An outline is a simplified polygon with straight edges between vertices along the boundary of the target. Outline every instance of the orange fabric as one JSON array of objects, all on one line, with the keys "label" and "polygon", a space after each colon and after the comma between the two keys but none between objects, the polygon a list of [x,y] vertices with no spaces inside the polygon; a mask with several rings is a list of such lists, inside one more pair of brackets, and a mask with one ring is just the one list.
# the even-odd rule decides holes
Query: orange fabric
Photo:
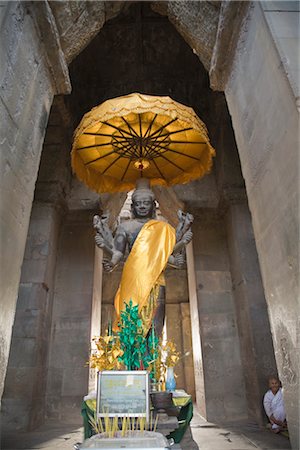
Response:
[{"label": "orange fabric", "polygon": [[138,235],[131,251],[124,265],[120,286],[115,297],[115,308],[117,315],[117,320],[119,320],[120,314],[125,307],[124,302],[128,304],[131,299],[134,305],[139,305],[139,313],[147,304],[151,291],[160,280],[161,275],[166,266],[168,259],[172,252],[176,241],[175,229],[170,225],[165,222],[155,220],[151,220],[143,226]]}]

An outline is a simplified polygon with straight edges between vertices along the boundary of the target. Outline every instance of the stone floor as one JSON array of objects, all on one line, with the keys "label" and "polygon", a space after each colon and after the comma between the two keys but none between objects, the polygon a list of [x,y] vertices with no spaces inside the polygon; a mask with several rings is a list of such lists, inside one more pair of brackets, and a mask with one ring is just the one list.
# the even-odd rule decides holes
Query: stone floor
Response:
[{"label": "stone floor", "polygon": [[[232,426],[222,426],[206,422],[195,410],[191,426],[187,431],[181,443],[181,449],[186,450],[251,450],[255,449],[266,450],[283,450],[291,448],[288,438],[281,435],[276,435],[265,429],[261,429],[253,424],[242,423]],[[3,450],[31,450],[35,449],[52,450],[73,450],[73,445],[78,442],[82,442],[83,429],[79,426],[54,422],[49,422],[41,428],[33,432],[27,433],[11,433],[2,436],[2,444],[0,448]],[[178,445],[172,449],[180,449]]]}]

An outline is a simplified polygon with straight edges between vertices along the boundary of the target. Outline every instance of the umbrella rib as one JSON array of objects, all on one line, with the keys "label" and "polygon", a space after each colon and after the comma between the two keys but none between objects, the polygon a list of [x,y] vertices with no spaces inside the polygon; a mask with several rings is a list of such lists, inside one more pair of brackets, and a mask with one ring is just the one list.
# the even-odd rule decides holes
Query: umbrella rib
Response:
[{"label": "umbrella rib", "polygon": [[147,134],[151,132],[151,129],[156,119],[158,114],[155,114],[145,133],[143,137],[145,137],[143,138],[147,137]]},{"label": "umbrella rib", "polygon": [[169,122],[167,124],[163,125],[153,133],[149,135],[150,138],[154,136],[158,133],[163,129],[170,125],[172,123],[176,121],[178,119],[176,118],[174,119],[173,119]]},{"label": "umbrella rib", "polygon": [[[168,138],[168,134],[163,140],[159,141],[157,140],[152,143],[149,147],[149,151],[147,151],[147,156],[148,156],[150,152],[150,158],[151,156],[151,152],[153,152],[153,150],[155,154],[155,149],[160,145],[162,149],[163,147],[159,144],[161,144]],[[158,137],[160,137],[159,135]]]},{"label": "umbrella rib", "polygon": [[114,138],[112,141],[112,145],[119,148],[119,146],[124,146],[124,145],[128,147],[128,146],[132,146],[132,137],[130,140],[128,137],[124,137],[124,139],[122,140],[118,140],[120,139]]},{"label": "umbrella rib", "polygon": [[[168,147],[163,147],[158,144],[157,144],[156,148],[159,147],[163,150],[172,152],[183,156],[188,157],[195,160],[200,161],[202,161],[199,158],[192,156],[176,150],[172,149]],[[156,152],[158,155],[159,156],[162,154],[158,152]]]},{"label": "umbrella rib", "polygon": [[[158,156],[156,157],[161,157],[163,158],[173,165],[179,169],[179,170],[184,171],[184,169],[183,169],[175,163],[174,162],[170,160],[161,153],[160,153],[154,149],[153,148],[153,152]],[[154,162],[154,159],[151,160]]]},{"label": "umbrella rib", "polygon": [[[127,153],[129,156],[127,157],[138,158],[137,152],[138,150],[136,143],[135,145],[130,142],[129,141],[126,145],[126,146],[122,143],[120,143],[121,147],[125,148],[124,149],[126,154]],[[122,152],[122,148],[120,149]],[[131,150],[132,148],[132,152]]]},{"label": "umbrella rib", "polygon": [[191,155],[186,154],[182,152],[172,149],[167,147],[166,150],[167,151],[169,151],[183,156],[199,161],[200,161],[202,160],[198,158]]},{"label": "umbrella rib", "polygon": [[130,144],[129,143],[126,147],[122,146],[123,147],[119,149],[119,151],[123,151],[124,153],[124,155],[123,156],[131,158],[135,158],[136,157],[136,153],[135,155],[134,150],[130,150],[134,147]]},{"label": "umbrella rib", "polygon": [[131,138],[132,136],[132,134],[127,131],[120,128],[114,125],[109,123],[110,122],[104,121],[106,122],[102,122],[102,123],[107,125],[117,130],[122,134],[124,133],[130,136]]},{"label": "umbrella rib", "polygon": [[142,127],[141,116],[142,115],[138,114],[139,120],[140,137],[139,144],[139,156],[141,159],[143,155],[143,151],[142,136]]},{"label": "umbrella rib", "polygon": [[[121,117],[121,118],[127,125],[130,131],[131,129],[133,133],[138,137],[139,137],[138,133],[136,132],[126,119],[122,116]],[[131,136],[133,135],[131,134],[130,134]]]},{"label": "umbrella rib", "polygon": [[165,176],[164,176],[156,163],[154,159],[153,162],[157,170],[163,179],[166,180]]},{"label": "umbrella rib", "polygon": [[140,135],[141,139],[143,137],[142,134],[142,125],[141,118],[141,114],[138,114],[139,120]]},{"label": "umbrella rib", "polygon": [[116,152],[114,151],[112,151],[95,159],[86,163],[84,163],[85,166],[97,161],[102,159],[106,157],[111,155],[112,154]]},{"label": "umbrella rib", "polygon": [[155,150],[156,147],[158,142],[163,143],[168,137],[168,135],[166,135],[166,137],[161,141],[159,141],[157,140],[160,136],[161,138],[162,128],[158,136],[156,137],[156,141],[153,141],[152,144],[145,146],[150,149],[149,150],[149,152],[147,149],[146,153],[148,157],[149,153],[150,153],[150,158],[151,156],[151,152],[153,148]]},{"label": "umbrella rib", "polygon": [[176,130],[171,132],[167,132],[167,134],[164,134],[160,135],[160,137],[167,136],[178,133],[185,131],[188,131],[194,129],[191,127],[187,127],[189,128],[179,129],[181,130]]},{"label": "umbrella rib", "polygon": [[175,163],[174,162],[170,160],[162,154],[159,154],[158,157],[162,157],[163,158],[173,165],[177,168],[182,171],[184,171],[184,169],[183,169]]},{"label": "umbrella rib", "polygon": [[97,147],[101,147],[109,145],[111,145],[110,142],[109,143],[97,144],[92,145],[88,146],[80,147],[77,148],[78,151],[81,150],[92,148]]},{"label": "umbrella rib", "polygon": [[[116,137],[111,134],[99,133],[85,132],[81,134],[87,135],[98,136],[109,137],[113,139],[114,138]],[[124,136],[119,136],[118,138],[126,139],[128,138]]]},{"label": "umbrella rib", "polygon": [[119,155],[118,157],[107,166],[103,172],[101,172],[101,173],[103,176],[108,169],[109,171],[109,168],[113,165],[121,158],[122,158],[122,155]]},{"label": "umbrella rib", "polygon": [[123,181],[126,174],[128,170],[129,166],[131,162],[131,159],[129,159],[127,166],[121,178],[121,181]]}]

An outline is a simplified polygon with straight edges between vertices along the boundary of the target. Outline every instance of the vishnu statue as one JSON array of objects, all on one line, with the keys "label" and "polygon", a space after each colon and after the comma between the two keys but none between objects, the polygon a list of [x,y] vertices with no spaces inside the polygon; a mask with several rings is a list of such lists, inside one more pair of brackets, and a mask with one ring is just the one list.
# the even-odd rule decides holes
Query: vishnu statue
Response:
[{"label": "vishnu statue", "polygon": [[139,313],[142,319],[144,335],[148,333],[153,323],[156,335],[161,336],[165,317],[165,282],[163,273],[167,265],[180,269],[184,263],[183,249],[192,240],[192,233],[190,229],[193,219],[192,214],[185,214],[179,209],[178,213],[179,223],[176,230],[165,221],[156,219],[156,208],[155,197],[147,179],[141,178],[138,182],[132,196],[131,210],[133,219],[125,221],[118,226],[114,238],[107,224],[107,216],[94,216],[94,227],[96,231],[95,241],[97,246],[103,249],[110,258],[103,258],[103,266],[105,271],[110,272],[122,261],[128,248],[129,253],[124,265],[120,284],[115,297],[115,309],[117,318],[115,323],[118,323],[122,311],[126,305],[131,299],[134,305],[138,305]]}]

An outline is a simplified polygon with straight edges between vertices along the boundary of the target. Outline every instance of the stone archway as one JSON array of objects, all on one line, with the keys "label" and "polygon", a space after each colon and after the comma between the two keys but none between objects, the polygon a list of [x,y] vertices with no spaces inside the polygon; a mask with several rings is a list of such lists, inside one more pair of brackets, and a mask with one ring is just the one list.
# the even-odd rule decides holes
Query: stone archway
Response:
[{"label": "stone archway", "polygon": [[[298,235],[297,200],[298,193],[296,187],[297,172],[296,137],[297,124],[295,102],[284,73],[280,69],[280,60],[258,3],[252,6],[247,23],[247,31],[239,41],[239,47],[235,52],[238,35],[244,14],[238,14],[240,8],[248,8],[247,2],[223,2],[216,32],[215,25],[212,30],[217,39],[214,45],[210,68],[211,82],[216,88],[224,88],[232,118],[247,189],[266,295],[268,303],[279,371],[286,388],[285,395],[293,445],[297,449],[297,425],[299,421],[298,407],[293,401],[298,392],[297,363],[297,275],[298,271],[296,242]],[[5,22],[16,29],[16,36],[34,36],[37,44],[42,36],[43,44],[28,45],[28,54],[18,78],[7,72],[3,112],[5,116],[5,128],[11,131],[7,139],[5,182],[7,195],[3,206],[5,250],[5,263],[3,308],[4,320],[1,324],[3,362],[2,379],[4,379],[17,289],[39,158],[47,119],[53,95],[68,92],[69,84],[65,54],[68,55],[68,42],[74,41],[74,30],[85,35],[86,24],[94,23],[93,34],[98,31],[104,23],[105,15],[114,14],[122,3],[102,5],[96,12],[93,2],[88,7],[65,2],[66,9],[61,15],[50,8],[57,3],[40,2],[38,10],[32,5],[29,15],[24,5],[17,3],[9,6]],[[220,74],[222,58],[226,58],[226,39],[222,39],[228,30],[226,16],[232,29],[237,30],[237,35],[227,34],[234,56],[234,65],[229,64],[223,85],[213,81],[213,74]],[[19,43],[9,38],[4,44],[9,67],[18,70],[16,53]],[[22,101],[22,95],[18,96],[15,109],[9,93],[9,83],[16,88],[23,79],[23,91],[29,93],[25,107]],[[24,155],[25,161],[25,178],[15,176]],[[167,8],[170,21],[172,8],[178,8],[179,2],[169,2]],[[236,191],[227,189],[228,197],[236,200]],[[270,83],[270,68],[273,68],[275,90]],[[62,27],[65,21],[65,13],[70,20],[66,30]],[[28,132],[33,130],[31,121],[39,125],[34,134]],[[9,250],[16,235],[17,242],[13,252]],[[173,9],[174,16],[185,22],[183,12],[176,16]],[[187,30],[186,40],[191,39],[193,30]],[[69,62],[76,53],[78,48],[70,52]],[[26,178],[28,182],[24,185],[18,181]],[[86,45],[90,37],[85,37],[82,42]],[[17,215],[12,213],[10,204],[17,211]],[[15,161],[13,154],[22,156]],[[283,158],[281,148],[287,149]],[[261,63],[267,59],[268,66]],[[274,127],[280,131],[273,134]],[[191,6],[196,7],[197,2],[193,2]]]}]

